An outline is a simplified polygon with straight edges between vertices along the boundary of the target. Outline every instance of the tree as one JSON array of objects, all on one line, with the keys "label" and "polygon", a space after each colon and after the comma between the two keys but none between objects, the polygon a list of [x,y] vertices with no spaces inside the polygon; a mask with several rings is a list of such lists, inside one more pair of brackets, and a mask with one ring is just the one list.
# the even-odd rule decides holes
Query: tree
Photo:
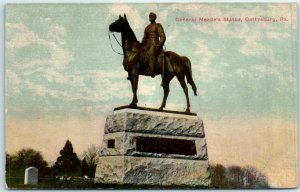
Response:
[{"label": "tree", "polygon": [[26,148],[28,149],[22,149],[19,151],[18,151],[16,155],[11,155],[7,154],[7,161],[9,162],[5,163],[11,168],[24,170],[29,167],[32,166],[33,166],[39,169],[39,173],[42,174],[48,171],[49,171],[48,163],[44,160],[42,155],[40,152],[30,148]]},{"label": "tree", "polygon": [[225,171],[225,167],[222,165],[218,164],[214,166],[212,166],[210,167],[212,186],[216,187],[217,188],[226,188]]},{"label": "tree", "polygon": [[41,153],[41,152],[35,150],[30,148],[26,148],[28,149],[22,149],[15,154],[11,155],[7,153],[6,156],[6,173],[7,183],[8,185],[13,184],[22,184],[24,181],[24,175],[25,169],[31,166],[33,166],[37,168],[39,172],[39,179],[43,179],[45,176],[50,175],[50,169],[48,166],[48,164],[44,159]]},{"label": "tree", "polygon": [[84,158],[81,163],[81,171],[83,175],[89,175],[89,167],[85,158]]},{"label": "tree", "polygon": [[13,161],[13,156],[7,153],[6,154],[6,166],[5,167],[7,172],[9,170]]},{"label": "tree", "polygon": [[54,170],[55,174],[68,176],[73,175],[79,172],[80,168],[80,161],[76,154],[73,150],[73,147],[70,141],[68,140],[67,140],[65,145],[61,151],[60,149],[60,155],[57,159],[54,166]]},{"label": "tree", "polygon": [[228,173],[229,187],[232,188],[243,188],[243,175],[242,168],[239,166],[233,165],[228,168]]},{"label": "tree", "polygon": [[89,167],[89,172],[88,176],[91,178],[94,178],[95,176],[96,168],[99,161],[99,147],[98,149],[95,145],[91,145],[88,149],[84,154],[84,157]]},{"label": "tree", "polygon": [[244,184],[245,188],[255,188],[253,189],[262,188],[269,188],[269,184],[268,184],[266,176],[259,172],[259,171],[252,167],[248,166],[243,169],[244,177]]}]

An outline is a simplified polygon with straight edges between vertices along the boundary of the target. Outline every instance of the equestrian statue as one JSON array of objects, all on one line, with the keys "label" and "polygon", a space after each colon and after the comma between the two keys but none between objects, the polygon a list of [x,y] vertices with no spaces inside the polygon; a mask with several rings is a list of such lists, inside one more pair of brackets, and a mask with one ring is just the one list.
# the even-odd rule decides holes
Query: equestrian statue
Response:
[{"label": "equestrian statue", "polygon": [[122,42],[121,44],[123,52],[123,67],[128,73],[127,79],[131,82],[133,97],[132,102],[128,105],[132,107],[137,107],[138,100],[137,95],[139,76],[140,75],[155,77],[155,75],[162,75],[162,84],[164,92],[163,100],[159,110],[163,110],[166,106],[166,102],[169,92],[169,82],[176,76],[183,90],[186,97],[187,107],[185,112],[190,114],[190,104],[187,85],[185,81],[185,78],[191,86],[195,96],[197,95],[197,89],[192,77],[191,61],[185,56],[181,56],[174,52],[170,51],[164,51],[163,48],[166,38],[162,25],[155,22],[157,17],[156,14],[151,12],[149,15],[150,24],[145,28],[144,35],[142,42],[139,42],[129,24],[125,14],[124,17],[120,15],[118,20],[109,25],[110,32],[117,32],[121,33],[121,38]]}]

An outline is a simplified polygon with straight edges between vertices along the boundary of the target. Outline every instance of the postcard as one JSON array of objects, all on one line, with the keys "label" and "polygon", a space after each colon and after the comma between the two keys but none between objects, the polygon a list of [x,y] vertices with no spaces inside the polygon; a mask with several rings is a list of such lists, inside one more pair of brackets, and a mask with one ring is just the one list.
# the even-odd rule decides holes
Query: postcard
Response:
[{"label": "postcard", "polygon": [[10,189],[149,189],[241,189],[298,188],[298,48],[297,3],[222,3],[104,4],[40,4],[5,4],[5,116],[6,186]]}]

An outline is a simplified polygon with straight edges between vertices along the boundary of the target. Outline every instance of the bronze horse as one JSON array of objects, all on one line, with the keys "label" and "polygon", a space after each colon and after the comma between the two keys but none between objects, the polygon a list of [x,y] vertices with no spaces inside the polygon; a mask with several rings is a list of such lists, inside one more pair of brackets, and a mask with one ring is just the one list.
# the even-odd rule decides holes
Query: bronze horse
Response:
[{"label": "bronze horse", "polygon": [[[137,39],[127,20],[125,13],[123,17],[119,16],[119,19],[109,25],[109,30],[112,32],[117,32],[121,33],[122,44],[123,54],[124,54],[123,63],[124,68],[128,73],[128,78],[131,83],[133,93],[133,97],[132,101],[129,106],[133,107],[137,107],[137,92],[139,77],[139,75],[146,75],[147,73],[148,62],[143,56],[143,48],[141,44]],[[191,63],[189,59],[185,56],[181,56],[175,53],[167,50],[164,54],[164,62],[162,62],[164,66],[156,66],[155,73],[156,75],[161,74],[162,76],[162,84],[164,92],[163,100],[159,110],[161,110],[166,106],[166,102],[169,92],[169,84],[175,75],[176,76],[182,87],[186,97],[187,106],[186,111],[188,114],[190,111],[190,103],[188,93],[188,88],[185,81],[185,76],[188,83],[191,85],[195,95],[197,95],[197,89],[192,77]],[[173,67],[171,69],[165,66],[169,65]]]}]

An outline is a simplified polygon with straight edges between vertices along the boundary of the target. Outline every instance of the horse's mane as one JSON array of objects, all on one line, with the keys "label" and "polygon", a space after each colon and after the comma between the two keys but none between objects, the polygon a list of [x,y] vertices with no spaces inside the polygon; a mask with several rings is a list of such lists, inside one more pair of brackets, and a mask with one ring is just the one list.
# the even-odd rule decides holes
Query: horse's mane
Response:
[{"label": "horse's mane", "polygon": [[129,37],[131,37],[131,41],[132,40],[139,44],[140,45],[141,44],[140,41],[137,40],[136,36],[129,23],[127,20],[125,20],[127,24],[128,29],[127,30],[128,34],[132,36]]}]

